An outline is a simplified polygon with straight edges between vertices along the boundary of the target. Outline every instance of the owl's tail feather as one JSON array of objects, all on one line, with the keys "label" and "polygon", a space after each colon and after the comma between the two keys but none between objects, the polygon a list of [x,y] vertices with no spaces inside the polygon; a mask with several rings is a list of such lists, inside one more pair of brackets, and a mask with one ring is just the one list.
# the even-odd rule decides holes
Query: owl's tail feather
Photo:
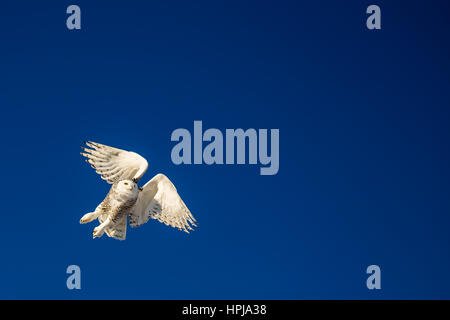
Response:
[{"label": "owl's tail feather", "polygon": [[[106,234],[110,237],[120,240],[125,240],[126,238],[127,224],[127,216],[123,216],[116,224],[112,225],[105,229]],[[106,220],[107,216],[108,215],[104,214],[99,217],[100,224],[101,223],[105,220]]]}]

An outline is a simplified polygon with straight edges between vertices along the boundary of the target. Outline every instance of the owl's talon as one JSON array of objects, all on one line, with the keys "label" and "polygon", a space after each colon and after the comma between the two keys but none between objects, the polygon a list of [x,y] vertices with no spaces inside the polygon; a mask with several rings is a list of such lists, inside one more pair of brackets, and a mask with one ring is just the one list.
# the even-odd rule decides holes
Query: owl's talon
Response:
[{"label": "owl's talon", "polygon": [[101,237],[103,235],[103,231],[98,227],[96,227],[95,229],[94,227],[93,235],[93,239],[95,239],[97,237]]}]

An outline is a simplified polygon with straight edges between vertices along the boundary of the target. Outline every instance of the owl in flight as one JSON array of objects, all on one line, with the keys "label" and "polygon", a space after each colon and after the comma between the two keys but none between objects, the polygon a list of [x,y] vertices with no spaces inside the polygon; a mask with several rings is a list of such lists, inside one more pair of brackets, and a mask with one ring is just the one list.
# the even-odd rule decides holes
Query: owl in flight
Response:
[{"label": "owl in flight", "polygon": [[85,224],[97,219],[101,223],[93,230],[93,238],[100,237],[105,233],[110,237],[121,240],[125,240],[127,227],[127,216],[131,227],[137,227],[147,222],[150,217],[166,224],[188,233],[196,226],[196,221],[177,192],[171,181],[164,174],[157,174],[140,189],[137,184],[148,168],[148,162],[139,154],[115,148],[89,141],[85,143],[87,147],[82,147],[82,154],[101,177],[112,185],[110,190],[106,197],[97,207],[94,212],[87,213],[81,218],[80,223]]}]

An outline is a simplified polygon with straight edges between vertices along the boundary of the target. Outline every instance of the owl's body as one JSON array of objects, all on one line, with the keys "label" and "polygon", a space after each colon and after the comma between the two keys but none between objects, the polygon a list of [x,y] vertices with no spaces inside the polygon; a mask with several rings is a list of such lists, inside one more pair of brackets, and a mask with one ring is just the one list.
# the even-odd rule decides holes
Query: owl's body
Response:
[{"label": "owl's body", "polygon": [[[138,189],[136,185],[133,181],[129,180],[122,180],[113,184],[110,190],[105,198],[99,206],[99,210],[110,217],[113,223],[117,223],[119,219],[129,215],[131,209],[137,201],[138,195]],[[125,188],[130,185],[130,191]]]},{"label": "owl's body", "polygon": [[84,215],[80,221],[82,223],[87,223],[97,218],[100,220],[101,224],[93,230],[93,237],[101,237],[106,230],[108,236],[120,239],[124,238],[126,234],[126,228],[127,216],[129,215],[137,200],[140,192],[136,183],[131,180],[120,180],[113,183],[105,199],[99,204],[94,212]]},{"label": "owl's body", "polygon": [[87,152],[82,154],[96,171],[105,180],[112,184],[111,188],[104,200],[98,205],[94,212],[86,213],[79,222],[83,224],[99,219],[100,225],[93,230],[93,238],[100,237],[105,233],[110,237],[121,240],[125,240],[128,218],[131,227],[137,227],[147,222],[149,218],[155,219],[161,222],[189,233],[188,229],[193,230],[191,226],[196,226],[194,218],[178,194],[176,189],[170,180],[163,174],[157,174],[141,188],[138,187],[137,182],[147,169],[148,163],[144,158],[135,153],[88,141],[87,146],[93,149],[82,148]]}]

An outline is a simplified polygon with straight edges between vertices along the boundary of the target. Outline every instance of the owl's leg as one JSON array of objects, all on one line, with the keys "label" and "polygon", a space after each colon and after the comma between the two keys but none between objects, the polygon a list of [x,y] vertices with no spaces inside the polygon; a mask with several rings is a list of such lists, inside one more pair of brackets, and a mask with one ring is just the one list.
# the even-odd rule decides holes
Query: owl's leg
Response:
[{"label": "owl's leg", "polygon": [[96,219],[102,214],[105,213],[99,208],[101,207],[97,207],[97,209],[93,212],[88,213],[83,216],[80,220],[80,224],[85,224],[91,222]]},{"label": "owl's leg", "polygon": [[80,220],[80,224],[85,224],[91,222],[97,218],[102,213],[93,212],[92,212],[85,214]]},{"label": "owl's leg", "polygon": [[113,223],[111,219],[108,217],[105,221],[95,228],[94,229],[93,234],[93,238],[100,237],[103,235],[106,229],[109,225]]}]

